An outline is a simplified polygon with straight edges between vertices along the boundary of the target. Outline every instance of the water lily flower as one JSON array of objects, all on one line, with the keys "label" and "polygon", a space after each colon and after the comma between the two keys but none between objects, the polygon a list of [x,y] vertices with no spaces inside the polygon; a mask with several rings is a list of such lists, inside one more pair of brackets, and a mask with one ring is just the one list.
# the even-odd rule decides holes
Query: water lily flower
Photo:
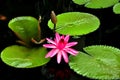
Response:
[{"label": "water lily flower", "polygon": [[71,47],[76,45],[78,43],[76,42],[68,42],[70,37],[69,35],[63,36],[65,35],[60,36],[57,32],[55,35],[55,37],[54,41],[48,38],[45,39],[50,43],[48,44],[44,44],[43,47],[49,48],[53,48],[51,51],[46,54],[45,58],[52,57],[56,55],[57,55],[57,63],[59,64],[61,61],[63,56],[64,61],[67,63],[69,62],[68,57],[67,53],[68,55],[68,53],[75,56],[76,54],[77,56],[78,51],[74,49],[70,48]]}]

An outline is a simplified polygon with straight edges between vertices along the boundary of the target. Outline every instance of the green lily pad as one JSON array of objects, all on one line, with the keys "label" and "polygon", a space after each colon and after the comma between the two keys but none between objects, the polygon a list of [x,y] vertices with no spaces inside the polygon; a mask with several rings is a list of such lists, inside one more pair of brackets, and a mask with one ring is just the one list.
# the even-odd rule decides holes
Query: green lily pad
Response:
[{"label": "green lily pad", "polygon": [[45,56],[47,52],[47,50],[46,49],[42,47],[38,48],[28,48],[23,46],[13,45],[14,46],[10,46],[4,49],[1,53],[1,57],[2,61],[6,63],[7,65],[18,68],[31,68],[41,66],[47,63],[50,59],[49,58],[45,58]]},{"label": "green lily pad", "polygon": [[85,5],[85,7],[90,8],[97,9],[106,8],[110,7],[119,2],[119,0],[81,0],[83,1],[79,0],[73,0],[74,3],[75,1],[75,3],[80,5],[84,3]]},{"label": "green lily pad", "polygon": [[[98,18],[94,15],[88,13],[80,12],[68,12],[64,13],[57,15],[57,18],[56,31],[57,32],[61,34],[66,34],[64,35],[68,34],[73,36],[76,35],[84,35],[94,31],[99,28],[100,22]],[[49,28],[52,29],[54,28],[54,24],[50,21],[52,20],[49,20],[48,23]]]},{"label": "green lily pad", "polygon": [[116,14],[120,14],[120,3],[118,3],[114,5],[113,8],[113,12]]},{"label": "green lily pad", "polygon": [[94,46],[89,46],[84,48],[85,53],[83,52],[79,52],[79,53],[76,57],[70,56],[70,60],[69,64],[71,69],[72,69],[79,74],[93,79],[108,79],[106,80],[115,79],[120,79],[120,58],[119,60],[120,56],[120,49],[109,46],[99,45],[92,45]]},{"label": "green lily pad", "polygon": [[29,44],[31,40],[31,38],[33,38],[39,40],[41,39],[39,38],[38,37],[39,33],[38,35],[39,31],[38,33],[38,20],[33,17],[29,16],[20,16],[22,17],[18,17],[11,19],[13,20],[10,20],[8,25],[11,30],[14,31],[17,36],[23,41]]},{"label": "green lily pad", "polygon": [[90,1],[91,0],[72,0],[73,2],[77,4],[82,5]]}]

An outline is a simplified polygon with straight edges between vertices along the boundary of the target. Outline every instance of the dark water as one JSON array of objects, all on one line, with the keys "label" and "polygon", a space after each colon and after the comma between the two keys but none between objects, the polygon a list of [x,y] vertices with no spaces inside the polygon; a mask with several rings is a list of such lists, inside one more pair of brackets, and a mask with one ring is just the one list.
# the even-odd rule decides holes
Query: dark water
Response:
[{"label": "dark water", "polygon": [[[82,6],[79,6],[75,4],[70,0],[32,0],[28,1],[24,0],[0,0],[0,14],[7,16],[7,20],[2,21],[1,19],[0,22],[0,53],[5,47],[16,44],[16,42],[15,42],[17,38],[13,33],[8,27],[8,23],[13,17],[22,16],[32,16],[38,18],[39,15],[43,16],[42,17],[42,24],[41,22],[42,33],[43,37],[50,37],[48,36],[52,35],[52,31],[48,29],[47,22],[50,18],[50,11],[53,10],[54,10],[56,14],[59,14],[64,12],[73,11],[87,12],[95,15],[100,19],[101,23],[100,28],[94,32],[89,34],[85,36],[85,46],[96,44],[103,44],[112,46],[120,48],[120,36],[119,38],[120,32],[120,15],[113,14],[112,7],[98,10],[88,9]],[[54,59],[53,59],[46,65],[41,67],[29,69],[18,69],[8,66],[5,64],[0,60],[0,80],[87,80],[85,79],[90,80],[90,79],[77,74],[72,70],[71,70],[67,64],[63,64],[65,63],[59,65],[54,62],[53,63]]]}]

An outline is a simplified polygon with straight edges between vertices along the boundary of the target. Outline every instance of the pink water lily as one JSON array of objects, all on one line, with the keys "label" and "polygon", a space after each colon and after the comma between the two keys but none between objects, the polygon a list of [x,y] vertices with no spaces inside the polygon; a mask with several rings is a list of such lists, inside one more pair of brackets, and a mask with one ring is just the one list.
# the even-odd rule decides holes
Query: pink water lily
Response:
[{"label": "pink water lily", "polygon": [[46,54],[45,58],[52,57],[56,55],[57,55],[57,63],[60,63],[62,59],[62,56],[64,60],[67,64],[69,61],[68,57],[67,53],[68,53],[75,56],[78,52],[77,50],[70,48],[71,47],[76,45],[78,43],[76,42],[70,42],[68,43],[70,36],[69,35],[63,36],[65,35],[60,36],[57,32],[55,35],[55,37],[54,41],[48,38],[45,39],[50,43],[48,44],[44,44],[43,46],[47,48],[53,48],[51,51]]}]

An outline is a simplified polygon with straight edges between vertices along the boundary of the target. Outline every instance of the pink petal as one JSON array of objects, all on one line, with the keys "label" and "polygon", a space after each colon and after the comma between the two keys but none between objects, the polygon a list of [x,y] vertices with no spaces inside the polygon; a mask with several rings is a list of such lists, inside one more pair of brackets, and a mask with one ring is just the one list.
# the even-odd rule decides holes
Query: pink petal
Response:
[{"label": "pink petal", "polygon": [[55,48],[57,47],[53,44],[44,44],[43,47],[48,48]]},{"label": "pink petal", "polygon": [[57,44],[52,40],[48,38],[46,38],[47,41],[55,45]]},{"label": "pink petal", "polygon": [[45,57],[45,58],[52,57],[57,54],[58,50],[59,49],[53,49],[49,52],[48,52],[46,56]]},{"label": "pink petal", "polygon": [[52,57],[56,55],[59,51],[59,49],[55,49],[53,53],[50,57]]},{"label": "pink petal", "polygon": [[62,55],[64,59],[64,60],[67,64],[69,62],[67,53],[64,51],[62,51]]},{"label": "pink petal", "polygon": [[71,42],[66,44],[66,48],[73,46],[74,46],[79,42]]},{"label": "pink petal", "polygon": [[70,48],[65,48],[64,50],[72,55],[77,55],[77,53],[80,53],[74,49]]},{"label": "pink petal", "polygon": [[62,34],[61,39],[64,39],[64,35],[63,36]]},{"label": "pink petal", "polygon": [[64,39],[67,43],[68,42],[70,37],[71,36],[67,35],[66,36]]},{"label": "pink petal", "polygon": [[59,64],[60,63],[62,58],[62,55],[61,50],[57,55],[57,63]]},{"label": "pink petal", "polygon": [[58,43],[60,39],[60,35],[57,33],[54,35],[56,36],[55,39],[56,43]]}]

